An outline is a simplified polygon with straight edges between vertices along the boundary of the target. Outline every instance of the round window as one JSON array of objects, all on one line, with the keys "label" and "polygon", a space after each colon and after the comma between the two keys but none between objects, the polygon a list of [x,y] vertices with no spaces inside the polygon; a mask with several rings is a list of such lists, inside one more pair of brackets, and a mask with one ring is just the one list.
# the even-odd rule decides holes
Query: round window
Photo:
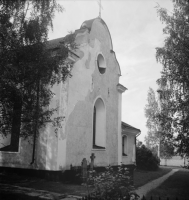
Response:
[{"label": "round window", "polygon": [[103,74],[104,74],[106,70],[106,66],[104,56],[103,58],[102,54],[99,54],[97,58],[97,65],[100,73]]}]

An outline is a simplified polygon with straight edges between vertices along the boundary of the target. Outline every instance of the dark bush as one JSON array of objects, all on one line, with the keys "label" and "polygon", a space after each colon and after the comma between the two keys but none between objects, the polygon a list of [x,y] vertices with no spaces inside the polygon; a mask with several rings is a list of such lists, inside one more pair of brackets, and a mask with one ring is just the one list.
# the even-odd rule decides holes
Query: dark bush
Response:
[{"label": "dark bush", "polygon": [[102,172],[98,173],[94,170],[89,171],[88,179],[87,181],[87,185],[89,185],[93,186],[93,191],[90,195],[95,199],[110,199],[108,200],[120,199],[120,197],[124,197],[123,199],[129,196],[130,192],[134,189],[134,187],[131,183],[131,179],[130,174],[128,168],[124,165],[122,165],[117,167],[117,169],[110,166],[106,167],[104,172]]},{"label": "dark bush", "polygon": [[146,147],[145,145],[141,145],[141,146],[136,148],[136,161],[137,169],[148,170],[157,170],[159,166],[160,162],[159,157],[158,159],[157,155],[153,154],[151,150]]}]

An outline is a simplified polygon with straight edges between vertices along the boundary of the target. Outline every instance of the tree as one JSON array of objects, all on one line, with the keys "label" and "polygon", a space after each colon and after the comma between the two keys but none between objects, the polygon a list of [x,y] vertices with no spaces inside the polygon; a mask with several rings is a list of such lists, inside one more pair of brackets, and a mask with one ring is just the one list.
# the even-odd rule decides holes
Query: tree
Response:
[{"label": "tree", "polygon": [[160,162],[159,157],[158,159],[157,155],[153,154],[151,150],[144,145],[139,145],[141,146],[137,146],[136,151],[136,164],[138,169],[147,170],[157,170],[159,166]]},{"label": "tree", "polygon": [[167,122],[164,117],[163,119],[162,117],[164,112],[167,111],[167,100],[166,98],[162,98],[161,93],[160,91],[164,91],[164,95],[165,93],[165,87],[164,89],[162,85],[158,91],[158,97],[156,97],[155,91],[151,88],[149,88],[148,95],[148,102],[146,106],[145,107],[145,115],[147,119],[147,124],[146,124],[148,129],[147,136],[145,136],[145,140],[147,148],[149,148],[153,153],[154,154],[159,155],[159,157],[169,159],[167,158],[171,158],[174,154],[174,148],[173,144],[169,141],[165,140],[164,135],[166,135],[165,129],[162,124],[164,120],[165,121]]},{"label": "tree", "polygon": [[0,134],[6,137],[11,132],[11,145],[1,149],[1,150],[16,151],[18,150],[18,143],[19,137],[27,138],[31,136],[34,137],[34,151],[35,149],[35,141],[41,127],[45,126],[48,122],[58,126],[60,121],[62,120],[62,117],[52,119],[52,114],[59,108],[47,109],[53,96],[51,88],[54,84],[65,80],[70,73],[70,65],[66,59],[71,48],[74,47],[74,35],[72,34],[63,41],[54,49],[49,49],[48,44],[48,32],[51,27],[52,29],[52,21],[56,11],[62,12],[63,8],[57,4],[55,0],[34,0],[32,1],[28,0],[12,1],[0,0],[0,72]]},{"label": "tree", "polygon": [[140,142],[137,138],[136,141],[136,147],[141,147],[143,144],[141,140]]},{"label": "tree", "polygon": [[159,116],[162,120],[162,126],[164,129],[164,139],[169,141],[171,140],[177,148],[177,152],[181,155],[189,155],[189,89],[189,56],[188,58],[189,48],[189,2],[184,0],[173,1],[174,8],[173,13],[169,14],[167,10],[163,8],[157,7],[157,11],[159,15],[161,20],[165,23],[165,27],[163,31],[166,36],[163,47],[156,48],[156,55],[157,61],[163,65],[163,69],[161,73],[161,78],[157,81],[160,86],[164,89],[160,90],[162,97],[162,103],[166,99],[167,104],[165,104],[160,116]]},{"label": "tree", "polygon": [[165,142],[161,142],[160,151],[161,149],[160,153],[160,157],[166,159],[170,159],[174,154],[174,148],[173,144],[166,141]]},{"label": "tree", "polygon": [[158,101],[154,91],[152,88],[149,88],[147,101],[147,105],[145,107],[145,115],[147,119],[147,121],[146,125],[148,129],[147,136],[145,137],[145,141],[147,145],[148,148],[150,148],[158,144],[159,142],[160,135],[159,134],[160,127],[159,124],[159,120],[157,116],[159,115],[159,112]]}]

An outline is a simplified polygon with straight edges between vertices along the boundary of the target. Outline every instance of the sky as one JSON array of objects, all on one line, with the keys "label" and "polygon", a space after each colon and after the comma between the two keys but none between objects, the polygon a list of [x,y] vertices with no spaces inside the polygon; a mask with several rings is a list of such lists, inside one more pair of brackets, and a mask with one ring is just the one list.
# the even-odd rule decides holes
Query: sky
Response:
[{"label": "sky", "polygon": [[[155,48],[163,46],[165,37],[163,34],[163,29],[164,25],[157,14],[157,9],[155,8],[158,4],[162,7],[167,9],[170,13],[172,11],[173,5],[171,0],[101,0],[102,9],[101,10],[101,18],[104,20],[108,27],[112,38],[113,45],[113,49],[115,53],[121,69],[120,83],[127,88],[126,92],[122,94],[122,121],[123,121],[141,130],[141,134],[138,138],[139,140],[144,142],[144,138],[147,133],[146,120],[144,109],[147,102],[147,94],[150,87],[157,91],[156,79],[160,78],[162,68],[161,64],[157,63],[155,56],[156,52]],[[70,32],[80,28],[81,24],[86,20],[92,19],[99,16],[99,7],[98,0],[58,0],[58,3],[62,5],[64,9],[63,13],[56,14],[53,25],[53,30],[49,34],[49,39],[53,39],[66,36]]]}]

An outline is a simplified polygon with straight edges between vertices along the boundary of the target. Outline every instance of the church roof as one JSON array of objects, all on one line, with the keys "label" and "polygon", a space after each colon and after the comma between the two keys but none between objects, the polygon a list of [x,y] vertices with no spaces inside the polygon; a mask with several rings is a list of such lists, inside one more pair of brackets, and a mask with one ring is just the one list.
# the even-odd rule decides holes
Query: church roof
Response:
[{"label": "church roof", "polygon": [[134,127],[124,122],[122,122],[122,129],[127,128],[135,130],[141,132],[141,130]]},{"label": "church roof", "polygon": [[61,38],[54,39],[47,41],[47,48],[49,49],[53,49],[57,47],[58,47],[59,44],[64,41],[65,37],[61,37]]},{"label": "church roof", "polygon": [[[65,37],[63,37],[54,39],[48,41],[47,44],[48,49],[53,49],[57,47],[58,47],[59,44],[64,41]],[[85,28],[89,29],[90,32],[93,23],[95,19],[98,19],[96,18],[93,19],[84,21],[81,26],[80,29],[85,29]]]}]

